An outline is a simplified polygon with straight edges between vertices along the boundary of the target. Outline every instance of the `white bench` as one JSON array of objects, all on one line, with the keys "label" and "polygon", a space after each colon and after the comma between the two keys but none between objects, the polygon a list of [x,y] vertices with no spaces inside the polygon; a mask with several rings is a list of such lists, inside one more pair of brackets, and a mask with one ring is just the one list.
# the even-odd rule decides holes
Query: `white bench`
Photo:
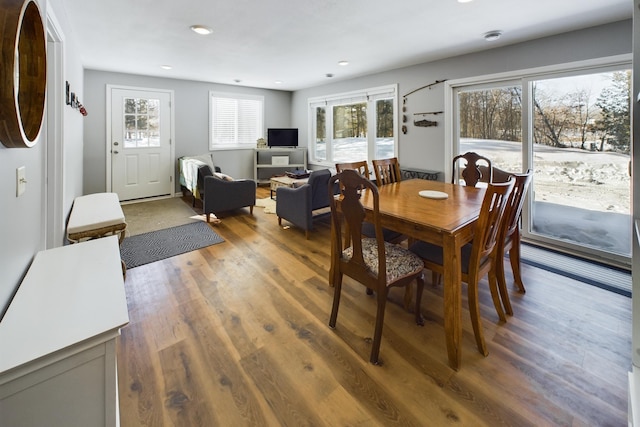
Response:
[{"label": "white bench", "polygon": [[67,226],[67,239],[72,243],[78,243],[82,241],[98,238],[110,235],[119,235],[119,244],[123,241],[127,224],[116,193],[96,193],[75,198]]}]

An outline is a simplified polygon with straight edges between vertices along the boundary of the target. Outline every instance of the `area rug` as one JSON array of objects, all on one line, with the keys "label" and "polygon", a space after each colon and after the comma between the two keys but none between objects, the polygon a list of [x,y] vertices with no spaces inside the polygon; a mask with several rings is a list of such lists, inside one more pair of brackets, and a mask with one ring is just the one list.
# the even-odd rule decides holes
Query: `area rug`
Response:
[{"label": "area rug", "polygon": [[205,222],[192,223],[127,237],[123,241],[120,248],[121,256],[128,269],[143,265],[212,245],[225,241]]},{"label": "area rug", "polygon": [[127,224],[127,236],[132,236],[177,226],[199,221],[202,217],[192,208],[190,200],[189,203],[179,197],[173,197],[169,198],[121,205]]},{"label": "area rug", "polygon": [[269,198],[260,199],[256,199],[256,207],[263,207],[264,209],[264,213],[271,214],[275,214],[276,212],[276,200],[274,200],[269,197]]}]

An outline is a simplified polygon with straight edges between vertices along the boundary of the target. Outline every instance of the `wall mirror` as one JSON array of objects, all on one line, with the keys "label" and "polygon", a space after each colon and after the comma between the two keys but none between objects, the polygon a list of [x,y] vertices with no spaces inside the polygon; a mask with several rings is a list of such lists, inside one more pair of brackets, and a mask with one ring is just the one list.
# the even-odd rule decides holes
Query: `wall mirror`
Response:
[{"label": "wall mirror", "polygon": [[0,22],[5,23],[0,28],[2,32],[0,42],[0,142],[7,147],[31,147],[36,144],[43,123],[46,89],[46,36],[40,9],[34,0],[0,0]]}]

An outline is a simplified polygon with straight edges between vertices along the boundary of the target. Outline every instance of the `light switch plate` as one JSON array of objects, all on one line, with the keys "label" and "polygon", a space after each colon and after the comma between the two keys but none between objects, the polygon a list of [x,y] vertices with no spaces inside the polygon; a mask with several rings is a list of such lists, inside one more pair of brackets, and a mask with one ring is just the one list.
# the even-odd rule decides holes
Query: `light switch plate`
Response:
[{"label": "light switch plate", "polygon": [[26,168],[25,166],[21,166],[16,169],[16,197],[18,197],[22,195],[26,190]]}]

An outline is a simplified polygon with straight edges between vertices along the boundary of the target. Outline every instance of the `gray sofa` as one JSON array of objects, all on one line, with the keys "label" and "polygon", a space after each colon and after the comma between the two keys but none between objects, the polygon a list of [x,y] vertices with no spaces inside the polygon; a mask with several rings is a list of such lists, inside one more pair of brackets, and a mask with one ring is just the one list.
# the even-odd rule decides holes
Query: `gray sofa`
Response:
[{"label": "gray sofa", "polygon": [[[245,207],[249,207],[250,214],[253,214],[253,210],[256,200],[256,185],[255,181],[247,179],[237,180],[226,180],[214,174],[208,165],[201,165],[198,169],[198,187],[202,186],[199,191],[203,202],[203,212],[206,216],[208,223],[210,220],[210,215]],[[218,166],[215,170],[219,170]]]},{"label": "gray sofa", "polygon": [[328,183],[331,173],[328,169],[324,169],[311,172],[307,183],[297,188],[279,187],[276,190],[276,212],[278,219],[278,223],[281,224],[283,218],[298,227],[304,230],[307,240],[309,237],[309,233],[313,226],[313,210],[329,207]]}]

